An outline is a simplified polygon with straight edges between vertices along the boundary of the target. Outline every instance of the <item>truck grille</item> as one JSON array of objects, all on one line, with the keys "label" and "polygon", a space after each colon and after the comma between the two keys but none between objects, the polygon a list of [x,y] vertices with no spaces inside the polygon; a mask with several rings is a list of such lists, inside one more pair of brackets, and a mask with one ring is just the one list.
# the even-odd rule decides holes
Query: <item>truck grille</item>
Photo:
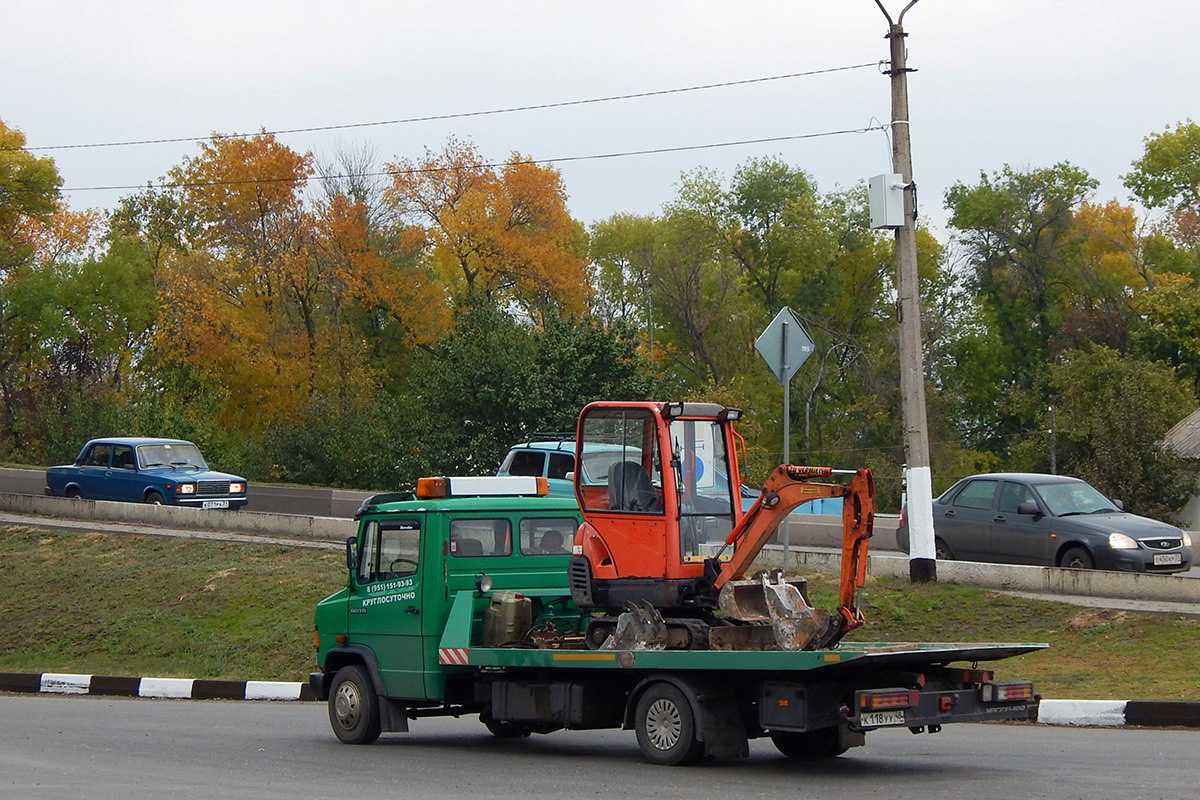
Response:
[{"label": "truck grille", "polygon": [[229,493],[229,488],[230,482],[227,480],[202,480],[197,483],[197,494],[202,495],[224,495]]}]

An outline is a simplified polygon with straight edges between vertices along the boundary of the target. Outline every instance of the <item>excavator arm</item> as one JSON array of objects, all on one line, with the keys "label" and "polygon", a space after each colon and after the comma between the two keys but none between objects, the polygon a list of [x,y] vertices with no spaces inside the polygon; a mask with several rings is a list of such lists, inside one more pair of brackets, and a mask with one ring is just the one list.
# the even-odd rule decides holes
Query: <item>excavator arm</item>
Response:
[{"label": "excavator arm", "polygon": [[[864,584],[867,561],[868,540],[873,533],[874,489],[872,474],[866,469],[840,471],[827,467],[780,465],[769,475],[759,498],[725,540],[727,546],[733,545],[734,553],[730,560],[721,563],[713,584],[714,590],[719,591],[727,584],[740,579],[790,512],[803,503],[820,498],[842,498],[843,532],[837,618],[831,621],[830,631],[820,636],[820,645],[827,646],[864,622],[857,600],[857,592]],[[847,483],[822,482],[818,479],[840,475],[851,475]],[[764,592],[770,588],[764,581]]]}]

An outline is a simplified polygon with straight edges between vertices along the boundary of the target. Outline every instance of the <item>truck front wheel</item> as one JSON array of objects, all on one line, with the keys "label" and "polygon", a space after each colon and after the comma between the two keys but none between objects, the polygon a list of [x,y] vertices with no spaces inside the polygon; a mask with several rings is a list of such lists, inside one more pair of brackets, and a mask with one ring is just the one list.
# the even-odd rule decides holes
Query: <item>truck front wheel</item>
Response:
[{"label": "truck front wheel", "polygon": [[695,718],[690,704],[683,692],[670,683],[654,683],[644,692],[637,705],[635,715],[635,728],[638,742],[644,757],[652,763],[663,765],[683,765],[697,762],[703,754],[703,743],[697,739]]},{"label": "truck front wheel", "polygon": [[776,732],[771,735],[771,740],[780,753],[792,760],[813,760],[836,757],[845,752],[847,748],[840,746],[838,731],[835,727],[806,732]]},{"label": "truck front wheel", "polygon": [[378,739],[381,731],[379,704],[370,679],[362,667],[352,665],[341,668],[335,675],[329,692],[328,707],[331,726],[340,741],[349,744],[369,744]]}]

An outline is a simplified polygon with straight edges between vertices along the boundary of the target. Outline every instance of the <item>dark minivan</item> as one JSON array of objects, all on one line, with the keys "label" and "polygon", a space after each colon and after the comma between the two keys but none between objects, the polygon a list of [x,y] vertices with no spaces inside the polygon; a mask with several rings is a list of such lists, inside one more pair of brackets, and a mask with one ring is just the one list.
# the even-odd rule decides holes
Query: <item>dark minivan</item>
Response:
[{"label": "dark minivan", "polygon": [[[1160,573],[1184,572],[1191,567],[1191,538],[1178,527],[1127,512],[1085,481],[1067,476],[1030,473],[995,473],[970,476],[959,481],[932,503],[936,558],[1062,567]],[[902,550],[910,550],[906,514],[902,515],[896,538]]]}]

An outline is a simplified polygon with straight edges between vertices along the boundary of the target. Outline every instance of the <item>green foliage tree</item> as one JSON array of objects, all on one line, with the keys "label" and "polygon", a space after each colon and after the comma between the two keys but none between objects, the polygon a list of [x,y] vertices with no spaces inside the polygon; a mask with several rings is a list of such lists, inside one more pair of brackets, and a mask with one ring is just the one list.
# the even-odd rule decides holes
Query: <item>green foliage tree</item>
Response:
[{"label": "green foliage tree", "polygon": [[1108,496],[1123,499],[1127,509],[1150,517],[1165,518],[1181,507],[1194,492],[1199,467],[1169,451],[1161,442],[1166,432],[1197,405],[1194,391],[1165,365],[1133,359],[1108,348],[1098,347],[1089,352],[1070,351],[1051,370],[1051,382],[1055,395],[1056,434],[1059,472],[1087,479]]}]

